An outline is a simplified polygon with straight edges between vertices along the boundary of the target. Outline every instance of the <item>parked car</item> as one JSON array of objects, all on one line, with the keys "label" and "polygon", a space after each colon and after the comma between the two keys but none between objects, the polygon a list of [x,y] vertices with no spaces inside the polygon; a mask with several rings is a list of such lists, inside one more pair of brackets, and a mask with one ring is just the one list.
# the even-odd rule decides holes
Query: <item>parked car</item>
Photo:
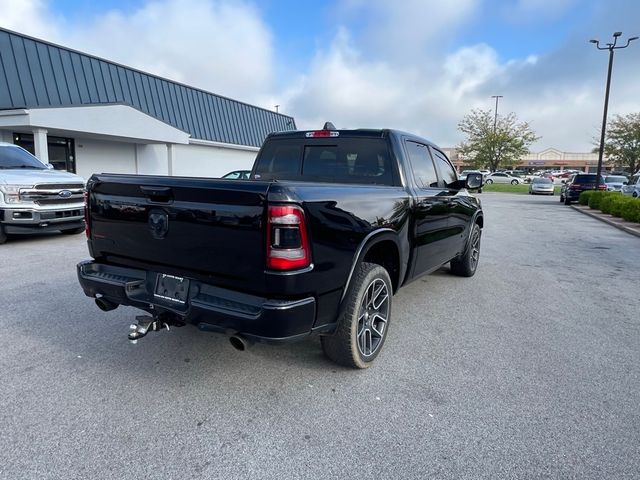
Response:
[{"label": "parked car", "polygon": [[235,170],[237,171],[233,171],[226,174],[222,177],[220,178],[229,179],[234,179],[249,180],[251,171],[249,170]]},{"label": "parked car", "polygon": [[71,173],[55,170],[48,164],[43,163],[30,153],[17,145],[0,142],[0,244],[5,243],[9,234],[21,234],[39,232],[59,231],[65,234],[77,234],[84,231],[84,181],[82,177]]},{"label": "parked car", "polygon": [[629,180],[626,176],[622,175],[607,175],[605,178],[605,182],[608,191],[621,191],[622,186],[626,185]]},{"label": "parked car", "polygon": [[640,173],[636,173],[627,184],[621,187],[621,192],[626,195],[630,195],[636,198],[640,196]]},{"label": "parked car", "polygon": [[554,189],[555,187],[553,181],[549,179],[536,177],[531,182],[529,185],[529,194],[539,194],[554,195]]},{"label": "parked car", "polygon": [[509,184],[516,185],[521,183],[521,179],[518,178],[503,172],[495,172],[490,174],[485,177],[485,183],[488,184],[498,183],[503,184]]},{"label": "parked car", "polygon": [[250,182],[156,176],[97,174],[89,179],[87,217],[89,251],[93,259],[77,264],[78,279],[86,295],[95,299],[99,308],[106,311],[128,304],[149,313],[133,326],[129,339],[135,341],[165,325],[191,323],[201,330],[226,334],[235,348],[242,350],[253,342],[280,343],[319,334],[324,353],[336,363],[364,369],[377,357],[384,343],[392,314],[392,296],[401,286],[450,262],[451,273],[470,278],[477,269],[484,218],[480,202],[467,190],[481,186],[481,175],[470,174],[461,182],[443,150],[420,137],[392,130],[339,130],[327,124],[323,130],[270,133],[255,160]]},{"label": "parked car", "polygon": [[[581,192],[588,190],[595,190],[597,174],[592,174],[583,173],[579,174],[576,174],[567,181],[562,184],[560,196],[560,201],[565,203],[565,205],[569,205],[573,201],[577,201]],[[601,176],[599,187],[598,189],[606,192],[607,188],[603,177]]]}]

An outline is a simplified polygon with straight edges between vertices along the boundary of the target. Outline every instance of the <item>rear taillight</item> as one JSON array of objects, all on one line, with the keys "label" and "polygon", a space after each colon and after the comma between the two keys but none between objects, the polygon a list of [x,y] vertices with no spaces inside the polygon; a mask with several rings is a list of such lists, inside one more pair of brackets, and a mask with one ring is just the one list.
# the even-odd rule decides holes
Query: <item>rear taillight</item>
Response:
[{"label": "rear taillight", "polygon": [[85,191],[83,197],[84,195],[84,211],[85,227],[85,231],[87,239],[90,239],[91,235],[90,226],[90,222],[89,199],[89,193]]},{"label": "rear taillight", "polygon": [[303,268],[309,266],[311,261],[309,244],[303,209],[296,206],[270,206],[268,210],[267,239],[267,268],[275,270],[290,270]]}]

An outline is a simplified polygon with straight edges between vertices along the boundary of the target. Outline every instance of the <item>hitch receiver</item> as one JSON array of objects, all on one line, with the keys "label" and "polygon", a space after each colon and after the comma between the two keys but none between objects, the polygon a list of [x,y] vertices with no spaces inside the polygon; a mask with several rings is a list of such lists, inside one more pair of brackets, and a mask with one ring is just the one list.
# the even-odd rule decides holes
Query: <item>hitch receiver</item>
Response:
[{"label": "hitch receiver", "polygon": [[182,327],[184,323],[169,315],[161,315],[153,317],[143,315],[141,316],[136,316],[137,324],[131,324],[130,327],[131,332],[128,335],[128,339],[132,344],[136,344],[139,339],[147,335],[151,331],[159,331],[165,328],[169,332],[170,326]]}]

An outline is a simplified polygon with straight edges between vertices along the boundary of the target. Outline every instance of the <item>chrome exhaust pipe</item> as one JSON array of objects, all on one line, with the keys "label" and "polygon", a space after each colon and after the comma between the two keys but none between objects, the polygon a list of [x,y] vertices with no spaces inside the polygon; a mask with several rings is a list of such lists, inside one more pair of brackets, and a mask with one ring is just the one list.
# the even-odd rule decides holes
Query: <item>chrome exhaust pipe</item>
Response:
[{"label": "chrome exhaust pipe", "polygon": [[107,312],[116,309],[119,305],[104,298],[104,297],[100,297],[95,299],[95,302],[98,307],[99,308],[103,311]]},{"label": "chrome exhaust pipe", "polygon": [[245,337],[241,335],[234,335],[228,338],[233,348],[239,351],[245,351],[253,345],[253,341],[252,341]]}]

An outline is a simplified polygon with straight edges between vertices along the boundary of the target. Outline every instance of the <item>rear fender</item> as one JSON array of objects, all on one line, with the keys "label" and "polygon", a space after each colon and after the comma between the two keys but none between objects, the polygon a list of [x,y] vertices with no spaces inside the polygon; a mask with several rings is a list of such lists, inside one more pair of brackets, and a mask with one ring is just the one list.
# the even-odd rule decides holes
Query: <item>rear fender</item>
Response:
[{"label": "rear fender", "polygon": [[393,230],[389,228],[383,228],[369,233],[362,241],[358,247],[354,256],[347,280],[344,287],[341,299],[341,308],[343,304],[347,293],[352,283],[355,270],[363,261],[370,249],[381,242],[389,240],[393,241],[397,248],[400,262],[397,283],[398,287],[401,280],[404,276],[406,272],[406,264],[400,256],[402,251],[397,233]]}]

